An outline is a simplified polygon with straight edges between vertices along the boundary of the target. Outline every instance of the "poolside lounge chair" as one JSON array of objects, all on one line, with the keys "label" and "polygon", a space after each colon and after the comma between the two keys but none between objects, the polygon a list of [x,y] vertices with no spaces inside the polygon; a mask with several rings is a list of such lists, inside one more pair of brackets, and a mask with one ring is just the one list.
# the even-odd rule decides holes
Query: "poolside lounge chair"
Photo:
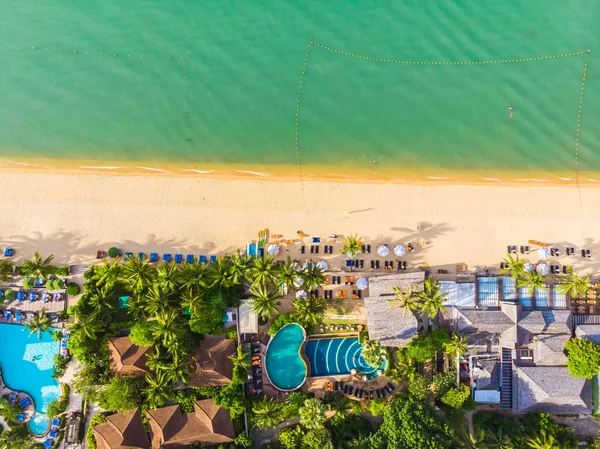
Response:
[{"label": "poolside lounge chair", "polygon": [[389,393],[391,394],[395,389],[396,387],[392,382],[388,382],[388,383],[385,387],[388,392]]},{"label": "poolside lounge chair", "polygon": [[312,240],[313,243],[320,243],[321,239],[320,241],[320,237],[313,237]]},{"label": "poolside lounge chair", "polygon": [[191,264],[193,264],[195,261],[195,256],[192,254],[188,254],[186,257],[186,263]]},{"label": "poolside lounge chair", "polygon": [[175,254],[175,263],[182,263],[183,259],[183,255],[181,254]]},{"label": "poolside lounge chair", "polygon": [[25,415],[22,413],[21,413],[17,415],[17,421],[19,422],[23,422],[25,418]]},{"label": "poolside lounge chair", "polygon": [[125,260],[129,260],[133,258],[133,253],[131,252],[125,252],[124,260],[125,258]]},{"label": "poolside lounge chair", "polygon": [[349,385],[344,385],[343,388],[343,390],[342,390],[344,394],[348,394],[349,387],[347,386]]},{"label": "poolside lounge chair", "polygon": [[156,253],[151,253],[150,256],[150,262],[157,262],[158,260],[158,254]]},{"label": "poolside lounge chair", "polygon": [[56,429],[51,429],[49,433],[49,436],[52,438],[57,438],[58,436],[58,430]]},{"label": "poolside lounge chair", "polygon": [[171,254],[170,253],[167,253],[163,254],[163,261],[168,263],[171,262],[172,258]]},{"label": "poolside lounge chair", "polygon": [[30,401],[29,397],[25,397],[25,398],[21,400],[19,404],[20,404],[21,407],[24,408],[31,404],[31,399]]},{"label": "poolside lounge chair", "polygon": [[143,252],[138,252],[138,257],[140,260],[144,260],[145,256],[145,253]]},{"label": "poolside lounge chair", "polygon": [[25,297],[25,292],[21,290],[19,291],[17,291],[16,296],[17,301],[22,302],[24,301]]},{"label": "poolside lounge chair", "polygon": [[206,263],[207,261],[207,257],[204,255],[200,255],[199,258],[199,262],[202,263]]},{"label": "poolside lounge chair", "polygon": [[54,427],[59,427],[60,425],[60,418],[53,418],[51,422],[51,426]]},{"label": "poolside lounge chair", "polygon": [[353,386],[349,386],[348,395],[352,395],[354,390],[354,387]]},{"label": "poolside lounge chair", "polygon": [[18,400],[18,397],[16,393],[9,393],[8,398],[9,399],[9,403],[13,404],[14,403]]},{"label": "poolside lounge chair", "polygon": [[42,444],[45,449],[50,449],[53,445],[53,441],[49,439],[46,439]]},{"label": "poolside lounge chair", "polygon": [[4,319],[8,321],[9,320],[12,318],[12,315],[10,311],[9,310],[5,310],[4,313]]},{"label": "poolside lounge chair", "polygon": [[15,314],[15,317],[17,321],[22,321],[23,319],[23,315],[21,311],[17,311]]},{"label": "poolside lounge chair", "polygon": [[217,262],[217,256],[215,255],[211,255],[210,258],[210,264],[213,264]]},{"label": "poolside lounge chair", "polygon": [[10,248],[7,247],[4,252],[4,257],[12,257],[14,254],[14,249]]}]

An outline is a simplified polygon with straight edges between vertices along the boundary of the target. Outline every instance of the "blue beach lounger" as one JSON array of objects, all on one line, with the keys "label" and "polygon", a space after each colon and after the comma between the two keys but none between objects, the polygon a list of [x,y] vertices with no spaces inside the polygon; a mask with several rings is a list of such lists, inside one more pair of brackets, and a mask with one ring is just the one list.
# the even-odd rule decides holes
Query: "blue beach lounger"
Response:
[{"label": "blue beach lounger", "polygon": [[178,263],[182,263],[183,259],[183,255],[181,254],[175,254],[175,262]]},{"label": "blue beach lounger", "polygon": [[42,444],[45,449],[50,449],[53,445],[53,444],[52,440],[48,439],[42,443]]},{"label": "blue beach lounger", "polygon": [[7,310],[5,310],[4,313],[4,319],[6,320],[10,320],[11,316],[11,312]]},{"label": "blue beach lounger", "polygon": [[171,262],[171,254],[163,254],[163,261],[167,262]]},{"label": "blue beach lounger", "polygon": [[58,436],[58,430],[56,429],[52,429],[51,431],[50,429],[49,436],[52,438],[57,438]]},{"label": "blue beach lounger", "polygon": [[131,252],[126,252],[124,258],[125,260],[129,260],[133,258],[133,253]]},{"label": "blue beach lounger", "polygon": [[158,260],[158,254],[156,253],[151,253],[150,256],[150,262],[157,262]]},{"label": "blue beach lounger", "polygon": [[210,258],[210,263],[213,264],[217,262],[217,257],[215,255],[211,255]]},{"label": "blue beach lounger", "polygon": [[312,240],[313,243],[320,243],[320,237],[313,237]]},{"label": "blue beach lounger", "polygon": [[141,261],[142,260],[145,258],[145,253],[141,252],[138,253],[138,257]]},{"label": "blue beach lounger", "polygon": [[59,427],[60,425],[60,419],[58,418],[53,418],[51,422],[51,426],[54,427]]},{"label": "blue beach lounger", "polygon": [[21,290],[16,293],[16,298],[19,302],[23,302],[25,298],[25,292]]},{"label": "blue beach lounger", "polygon": [[186,261],[189,265],[190,264],[194,263],[195,259],[195,256],[192,254],[188,254],[186,257]]},{"label": "blue beach lounger", "polygon": [[15,314],[15,317],[17,321],[21,321],[23,320],[23,316],[21,311],[17,311]]},{"label": "blue beach lounger", "polygon": [[4,257],[12,257],[14,254],[14,250],[11,248],[6,248],[4,252]]},{"label": "blue beach lounger", "polygon": [[206,263],[207,261],[207,257],[203,255],[200,255],[200,257],[199,261],[202,263]]},{"label": "blue beach lounger", "polygon": [[27,397],[26,397],[20,401],[20,405],[23,409],[24,408],[31,404],[31,400]]},{"label": "blue beach lounger", "polygon": [[22,413],[21,413],[17,415],[17,421],[19,422],[23,422],[25,418],[25,415]]}]

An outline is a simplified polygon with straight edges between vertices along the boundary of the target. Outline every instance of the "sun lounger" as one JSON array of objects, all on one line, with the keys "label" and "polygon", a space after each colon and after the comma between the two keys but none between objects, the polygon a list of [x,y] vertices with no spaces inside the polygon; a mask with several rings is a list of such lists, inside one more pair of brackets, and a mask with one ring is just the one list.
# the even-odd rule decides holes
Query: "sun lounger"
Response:
[{"label": "sun lounger", "polygon": [[168,263],[171,262],[172,258],[171,254],[170,253],[167,253],[163,254],[163,261]]},{"label": "sun lounger", "polygon": [[384,388],[391,394],[391,392],[392,394],[395,388],[395,385],[393,383],[389,382],[388,383]]},{"label": "sun lounger", "polygon": [[138,252],[138,257],[140,260],[144,260],[145,258],[145,253],[143,252]]},{"label": "sun lounger", "polygon": [[367,253],[371,253],[371,245],[369,245],[371,244],[367,245]]},{"label": "sun lounger", "polygon": [[104,251],[100,250],[98,250],[96,255],[96,259],[101,259],[105,257],[106,257],[106,253]]},{"label": "sun lounger", "polygon": [[25,297],[25,292],[21,290],[19,291],[17,291],[16,296],[17,301],[22,302],[24,301]]},{"label": "sun lounger", "polygon": [[183,255],[181,254],[176,254],[175,257],[175,263],[182,263],[183,261]]},{"label": "sun lounger", "polygon": [[195,261],[195,256],[192,254],[188,254],[186,257],[186,263],[191,264],[193,264]]},{"label": "sun lounger", "polygon": [[320,241],[320,237],[313,237],[312,240],[313,243],[320,243],[321,239]]},{"label": "sun lounger", "polygon": [[4,257],[12,257],[14,254],[14,249],[10,248],[6,248],[4,252]]},{"label": "sun lounger", "polygon": [[49,439],[46,439],[42,444],[45,449],[50,449],[53,445],[53,441]]},{"label": "sun lounger", "polygon": [[133,253],[131,252],[125,252],[124,260],[125,258],[125,260],[129,260],[133,258]]},{"label": "sun lounger", "polygon": [[21,321],[23,320],[23,316],[21,311],[17,311],[15,314],[15,318],[17,321]]},{"label": "sun lounger", "polygon": [[151,253],[150,256],[150,262],[154,262],[153,263],[158,261],[158,254],[156,253]]},{"label": "sun lounger", "polygon": [[354,387],[353,386],[349,386],[348,395],[352,395],[354,390]]},{"label": "sun lounger", "polygon": [[49,436],[52,438],[57,438],[58,436],[58,430],[56,429],[51,429],[49,433]]},{"label": "sun lounger", "polygon": [[334,384],[334,391],[340,391],[340,383],[339,381],[335,381]]},{"label": "sun lounger", "polygon": [[343,388],[343,390],[342,390],[344,394],[347,394],[349,389],[348,385],[344,385]]},{"label": "sun lounger", "polygon": [[203,255],[200,255],[199,258],[199,262],[202,263],[206,263],[207,261],[207,257]]},{"label": "sun lounger", "polygon": [[22,408],[24,408],[31,404],[31,400],[27,397],[26,397],[19,402],[21,403],[19,403]]},{"label": "sun lounger", "polygon": [[25,415],[22,413],[21,413],[17,415],[17,421],[19,422],[23,422],[25,418]]},{"label": "sun lounger", "polygon": [[211,255],[210,258],[210,263],[213,264],[217,262],[217,258],[216,255]]},{"label": "sun lounger", "polygon": [[377,260],[375,262],[375,267],[376,269],[380,269],[380,262],[381,261]]},{"label": "sun lounger", "polygon": [[371,269],[374,269],[375,267],[375,261],[373,260],[371,260]]},{"label": "sun lounger", "polygon": [[51,422],[51,426],[54,427],[59,427],[60,425],[60,419],[58,418],[53,418]]},{"label": "sun lounger", "polygon": [[300,252],[301,254],[305,254],[305,247],[303,244],[300,248]]}]

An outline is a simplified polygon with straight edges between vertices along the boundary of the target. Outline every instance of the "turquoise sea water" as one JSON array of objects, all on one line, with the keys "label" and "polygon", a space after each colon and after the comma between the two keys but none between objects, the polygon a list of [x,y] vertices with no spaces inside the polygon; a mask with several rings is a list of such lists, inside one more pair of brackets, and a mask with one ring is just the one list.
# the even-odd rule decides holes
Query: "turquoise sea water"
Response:
[{"label": "turquoise sea water", "polygon": [[290,324],[285,326],[274,335],[269,344],[265,358],[266,369],[270,380],[277,388],[284,390],[293,390],[301,386],[306,378],[306,366],[299,354],[300,348],[305,339],[304,330],[298,324]]},{"label": "turquoise sea water", "polygon": [[[447,0],[428,2],[411,0],[377,3],[363,1],[222,1],[152,0],[77,2],[62,0],[6,0],[0,3],[0,89],[0,159],[61,158],[76,164],[82,161],[168,162],[199,169],[209,163],[294,165],[298,163],[342,166],[376,171],[381,167],[423,171],[428,167],[460,171],[497,171],[574,172],[576,155],[582,171],[600,171],[600,76],[600,8],[596,0],[516,0],[512,2]],[[583,52],[574,56],[517,62],[481,64],[399,64],[349,56],[312,44],[304,75],[298,112],[298,87],[310,40],[355,55],[409,62],[466,62],[512,60]],[[583,103],[580,109],[584,65],[589,56]],[[296,152],[296,130],[300,144]]]}]

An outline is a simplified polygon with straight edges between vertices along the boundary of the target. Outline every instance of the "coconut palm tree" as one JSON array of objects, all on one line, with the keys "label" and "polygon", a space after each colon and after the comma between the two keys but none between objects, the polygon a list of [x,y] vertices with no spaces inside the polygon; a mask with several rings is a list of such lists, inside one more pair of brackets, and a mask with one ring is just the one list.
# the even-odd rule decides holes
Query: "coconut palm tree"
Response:
[{"label": "coconut palm tree", "polygon": [[89,305],[96,311],[101,312],[103,308],[112,309],[114,308],[110,301],[114,293],[113,288],[106,285],[103,286],[99,288],[92,289],[87,297]]},{"label": "coconut palm tree", "polygon": [[181,296],[181,305],[183,309],[196,314],[200,314],[204,307],[203,292],[197,292],[192,289],[186,289]]},{"label": "coconut palm tree", "polygon": [[326,419],[325,414],[325,406],[321,401],[315,398],[311,398],[305,400],[302,406],[299,410],[300,423],[309,430],[313,430],[322,428]]},{"label": "coconut palm tree", "polygon": [[536,289],[536,288],[541,289],[546,289],[544,277],[536,271],[532,269],[532,271],[526,273],[524,279],[518,279],[516,285],[518,288],[527,287],[530,295],[533,295]]},{"label": "coconut palm tree", "polygon": [[276,278],[279,283],[279,285],[284,287],[284,290],[288,292],[293,290],[295,287],[295,282],[298,277],[298,274],[296,270],[296,263],[292,261],[289,255],[286,263],[281,263],[276,266]]},{"label": "coconut palm tree", "polygon": [[236,354],[227,357],[233,362],[234,371],[237,369],[248,369],[250,366],[249,353],[244,353],[243,350],[242,345],[238,345],[236,350]]},{"label": "coconut palm tree", "polygon": [[45,315],[45,308],[42,308],[37,315],[35,315],[26,322],[26,325],[29,329],[31,335],[36,334],[41,341],[41,332],[48,332],[52,323],[51,319]]},{"label": "coconut palm tree", "polygon": [[356,234],[352,235],[343,238],[343,244],[341,250],[341,254],[349,254],[352,259],[362,250],[362,239]]},{"label": "coconut palm tree", "polygon": [[570,294],[571,298],[576,298],[583,297],[586,295],[590,282],[590,276],[588,275],[581,276],[574,273],[571,267],[568,267],[568,277],[563,277],[558,280],[560,284],[558,288],[560,293],[565,294]]},{"label": "coconut palm tree", "polygon": [[526,438],[527,447],[534,449],[554,449],[559,447],[558,443],[552,434],[547,433],[543,428],[539,434],[531,437]]},{"label": "coconut palm tree", "polygon": [[169,349],[176,345],[181,335],[182,328],[180,318],[180,311],[172,307],[162,311],[156,315],[156,321],[157,325],[153,332],[156,339],[161,341],[162,345],[166,348]]},{"label": "coconut palm tree", "polygon": [[433,318],[441,311],[447,310],[443,304],[446,299],[447,294],[441,292],[441,287],[440,283],[432,278],[427,278],[424,282],[423,291],[417,292],[420,299],[418,307],[419,312],[426,314],[428,317]]},{"label": "coconut palm tree", "polygon": [[51,263],[54,258],[53,254],[43,260],[38,251],[36,251],[33,258],[24,262],[21,268],[21,274],[26,277],[31,277],[35,279],[48,279],[49,276],[56,273],[57,269],[55,266],[51,265]]},{"label": "coconut palm tree", "polygon": [[457,385],[460,385],[460,357],[466,352],[468,347],[466,337],[460,335],[454,332],[450,341],[446,345],[446,351],[449,355],[455,359],[456,366],[457,380]]},{"label": "coconut palm tree", "polygon": [[155,376],[149,375],[145,376],[147,386],[144,391],[149,408],[157,408],[162,406],[169,400],[175,399],[172,391],[170,382],[167,376],[163,373],[157,372]]},{"label": "coconut palm tree", "polygon": [[303,289],[307,291],[313,290],[322,286],[325,282],[325,278],[323,270],[315,264],[311,263],[308,263],[307,267],[302,271],[300,276],[304,281],[302,285]]},{"label": "coconut palm tree", "polygon": [[273,283],[276,277],[276,269],[273,256],[266,256],[262,258],[255,258],[248,272],[248,274],[253,286],[261,285],[266,286],[270,283]]},{"label": "coconut palm tree", "polygon": [[300,324],[306,328],[312,327],[318,324],[322,319],[325,308],[325,304],[323,298],[299,298],[292,303],[296,309],[296,316]]},{"label": "coconut palm tree", "polygon": [[397,287],[393,287],[393,291],[397,299],[389,300],[387,301],[393,310],[393,308],[401,307],[403,310],[403,315],[405,316],[407,311],[415,311],[419,309],[419,296],[417,291],[415,291],[415,287],[412,283],[406,291],[405,291]]},{"label": "coconut palm tree", "polygon": [[263,429],[271,428],[277,426],[281,420],[280,412],[281,410],[281,403],[266,396],[264,396],[262,400],[253,404],[252,409],[254,421],[255,424],[258,428]]},{"label": "coconut palm tree", "polygon": [[94,274],[96,281],[96,286],[104,286],[111,287],[118,281],[121,274],[121,266],[118,259],[116,259],[111,263],[107,262],[106,259],[102,259],[102,265],[96,266]]},{"label": "coconut palm tree", "polygon": [[242,284],[250,268],[252,262],[251,259],[245,256],[241,255],[239,249],[229,260],[229,268],[232,282],[237,285]]},{"label": "coconut palm tree", "polygon": [[375,340],[371,340],[365,339],[362,345],[362,357],[368,365],[373,367],[378,368],[383,364],[385,352],[381,345],[379,341]]},{"label": "coconut palm tree", "polygon": [[170,292],[175,291],[178,285],[179,271],[174,262],[169,263],[165,262],[163,264],[159,265],[157,269],[156,284],[165,292]]},{"label": "coconut palm tree", "polygon": [[512,449],[516,448],[508,436],[503,434],[502,428],[495,432],[486,432],[486,436],[488,441],[488,445],[489,449]]},{"label": "coconut palm tree", "polygon": [[155,346],[153,351],[152,351],[147,355],[147,359],[146,364],[149,369],[155,371],[160,371],[163,367],[169,363],[169,358],[164,349],[159,345]]},{"label": "coconut palm tree", "polygon": [[156,269],[150,265],[149,259],[141,259],[138,257],[130,257],[122,267],[122,276],[125,283],[129,284],[133,292],[140,292],[144,290],[152,283],[156,276]]},{"label": "coconut palm tree", "polygon": [[195,263],[189,264],[184,262],[180,271],[180,277],[179,282],[181,283],[181,287],[185,289],[190,289],[194,291],[198,291],[204,288],[207,283],[207,265],[203,263]]},{"label": "coconut palm tree", "polygon": [[133,293],[129,300],[127,304],[127,310],[129,315],[136,319],[144,319],[148,317],[148,312],[149,306],[147,296],[142,294],[137,293]]},{"label": "coconut palm tree", "polygon": [[170,383],[175,383],[179,382],[186,383],[189,378],[191,371],[192,361],[190,356],[184,352],[177,351],[173,353],[172,359],[169,363],[159,364],[156,372],[162,372]]},{"label": "coconut palm tree", "polygon": [[486,449],[490,447],[486,443],[486,437],[485,432],[481,429],[476,429],[474,433],[470,434],[466,428],[462,425],[459,430],[455,432],[456,438],[457,436],[456,443],[460,449]]},{"label": "coconut palm tree", "polygon": [[331,401],[328,405],[330,410],[335,411],[338,419],[342,419],[347,417],[349,413],[350,401],[346,395],[335,394]]},{"label": "coconut palm tree", "polygon": [[87,314],[78,314],[76,317],[76,322],[72,325],[70,327],[72,334],[76,335],[82,340],[94,340],[98,332],[100,332],[101,328],[100,324],[97,320],[98,316],[98,312],[94,312]]},{"label": "coconut palm tree", "polygon": [[282,303],[276,300],[279,298],[278,290],[268,291],[266,287],[262,285],[257,286],[252,286],[250,291],[252,296],[251,295],[250,303],[252,308],[261,319],[268,319],[277,313],[278,308]]},{"label": "coconut palm tree", "polygon": [[145,296],[146,300],[145,302],[146,306],[145,311],[146,316],[153,317],[161,313],[166,312],[172,309],[171,302],[174,297],[173,293],[166,293],[161,290],[156,284],[152,284]]},{"label": "coconut palm tree", "polygon": [[218,255],[215,262],[209,265],[207,269],[206,284],[208,287],[213,288],[227,289],[234,285],[232,274],[231,276],[228,260]]},{"label": "coconut palm tree", "polygon": [[1,259],[3,260],[0,260],[0,282],[7,282],[11,280],[14,269],[13,264],[10,260],[5,259]]},{"label": "coconut palm tree", "polygon": [[515,280],[521,277],[525,274],[524,268],[525,262],[517,255],[513,256],[510,252],[504,260],[506,268],[500,269],[499,274],[508,274]]}]

